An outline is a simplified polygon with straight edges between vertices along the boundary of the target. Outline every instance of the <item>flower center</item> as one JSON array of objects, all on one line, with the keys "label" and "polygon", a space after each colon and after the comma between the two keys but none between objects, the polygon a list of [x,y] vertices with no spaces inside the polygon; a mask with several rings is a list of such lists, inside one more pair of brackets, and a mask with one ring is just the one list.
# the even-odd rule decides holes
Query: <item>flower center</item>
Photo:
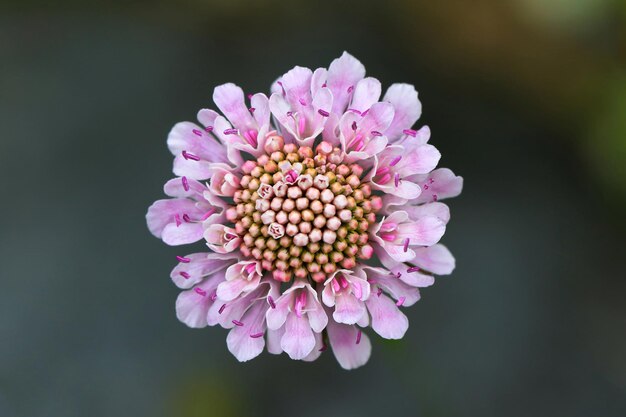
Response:
[{"label": "flower center", "polygon": [[285,144],[281,136],[269,136],[264,147],[266,153],[254,161],[246,161],[242,167],[244,174],[233,197],[235,203],[226,212],[227,219],[235,224],[235,230],[242,239],[240,250],[243,255],[260,261],[262,269],[272,272],[274,279],[284,282],[290,281],[293,277],[304,278],[310,275],[315,282],[322,282],[340,267],[350,269],[356,265],[356,259],[369,259],[374,251],[368,243],[368,229],[376,219],[376,213],[382,206],[381,197],[372,195],[370,184],[363,182],[363,168],[356,164],[344,164],[341,150],[323,141],[315,148]]}]

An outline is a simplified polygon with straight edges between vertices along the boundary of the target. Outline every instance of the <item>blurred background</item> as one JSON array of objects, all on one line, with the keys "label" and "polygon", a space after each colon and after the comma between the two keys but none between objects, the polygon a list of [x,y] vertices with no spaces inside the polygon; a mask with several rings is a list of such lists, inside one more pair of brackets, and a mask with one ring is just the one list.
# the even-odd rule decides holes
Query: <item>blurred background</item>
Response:
[{"label": "blurred background", "polygon": [[[537,0],[361,1],[195,0],[143,2],[1,0],[0,11],[0,416],[45,416],[343,416],[626,416],[626,80],[626,3],[621,0]],[[424,108],[421,123],[430,125],[444,165],[466,178],[462,196],[449,202],[454,216],[443,241],[457,257],[457,271],[424,291],[422,301],[405,311],[412,323],[405,339],[391,343],[373,336],[373,353],[368,365],[353,372],[342,371],[330,353],[311,365],[267,354],[241,365],[228,353],[223,329],[190,330],[176,320],[173,306],[178,293],[168,276],[181,249],[168,247],[150,235],[143,219],[149,203],[162,197],[162,184],[171,177],[171,158],[164,139],[175,122],[194,119],[198,108],[209,106],[213,86],[232,80],[248,91],[267,91],[272,80],[296,64],[314,68],[327,65],[344,50],[351,51],[384,86],[401,81],[416,85]]]}]

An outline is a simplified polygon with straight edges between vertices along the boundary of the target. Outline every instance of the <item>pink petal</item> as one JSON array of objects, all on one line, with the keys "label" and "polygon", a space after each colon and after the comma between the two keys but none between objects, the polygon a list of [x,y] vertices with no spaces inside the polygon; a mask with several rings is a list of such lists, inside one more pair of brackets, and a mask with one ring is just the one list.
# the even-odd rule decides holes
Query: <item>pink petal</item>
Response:
[{"label": "pink petal", "polygon": [[[191,261],[187,263],[180,262],[171,272],[170,276],[175,285],[182,289],[187,289],[200,282],[204,277],[209,276],[225,268],[236,261],[236,259],[218,254],[205,252],[203,253],[195,253],[184,256]],[[187,278],[180,273],[188,276]]]},{"label": "pink petal", "polygon": [[190,290],[182,291],[177,298],[176,303],[176,310],[177,318],[188,326],[194,328],[199,328],[207,326],[207,314],[210,306],[212,305],[211,294],[221,278],[220,274],[216,274]]},{"label": "pink petal", "polygon": [[440,152],[432,145],[427,144],[418,147],[404,155],[399,173],[403,177],[407,177],[416,174],[426,174],[433,170],[437,165],[441,157]]},{"label": "pink petal", "polygon": [[327,329],[330,345],[337,360],[342,368],[348,370],[357,368],[365,364],[369,359],[371,352],[371,342],[366,334],[362,333],[358,345],[356,342],[359,330],[353,325],[339,324],[330,319]]},{"label": "pink petal", "polygon": [[163,230],[161,238],[162,238],[163,242],[171,246],[175,246],[193,243],[202,239],[204,231],[202,223],[191,222],[189,223],[184,221],[178,225],[175,223],[168,223]]},{"label": "pink petal", "polygon": [[284,325],[277,330],[267,329],[267,349],[269,353],[274,354],[281,354],[283,351],[280,345],[280,341],[284,334]]},{"label": "pink petal", "polygon": [[408,328],[408,319],[398,308],[394,302],[387,296],[383,294],[379,296],[373,295],[365,302],[370,313],[372,322],[371,323],[373,329],[382,337],[388,339],[401,339]]},{"label": "pink petal", "polygon": [[234,127],[234,128],[243,130],[257,127],[257,124],[245,103],[244,98],[244,94],[241,88],[231,83],[227,83],[214,88],[213,100],[217,106]]},{"label": "pink petal", "polygon": [[368,110],[371,106],[379,100],[381,93],[381,83],[376,78],[368,77],[359,81],[356,85],[350,106],[351,109],[355,109],[361,112]]},{"label": "pink petal", "polygon": [[202,196],[202,193],[207,190],[206,186],[199,182],[193,179],[187,178],[186,181],[188,187],[187,191],[184,186],[182,178],[181,177],[168,180],[164,186],[164,190],[165,194],[171,197],[184,198],[192,198],[197,199]]},{"label": "pink petal", "polygon": [[423,217],[414,222],[405,223],[399,226],[397,236],[397,238],[403,241],[406,239],[410,239],[410,245],[425,246],[429,246],[438,242],[445,232],[445,223],[439,218],[432,216],[426,216],[428,217]]},{"label": "pink petal", "polygon": [[421,203],[444,199],[458,196],[461,192],[463,185],[463,178],[455,175],[452,171],[446,168],[440,168],[430,173],[430,174],[421,176],[418,182],[423,190],[422,194],[417,198],[416,203]]},{"label": "pink petal", "polygon": [[322,353],[324,344],[322,334],[320,333],[314,333],[315,339],[315,345],[311,352],[304,358],[302,360],[307,362],[311,362],[316,360]]},{"label": "pink petal", "polygon": [[150,206],[146,215],[146,219],[150,232],[156,237],[161,238],[163,231],[168,224],[175,224],[175,217],[177,214],[181,217],[184,213],[197,215],[199,212],[195,205],[194,201],[187,199],[166,199],[162,200],[157,200]]},{"label": "pink petal", "polygon": [[205,180],[211,178],[211,172],[210,167],[211,163],[206,160],[194,161],[196,160],[186,159],[180,154],[175,156],[173,164],[173,173],[178,176],[184,176],[190,179],[201,180]]},{"label": "pink petal", "polygon": [[443,244],[437,244],[429,247],[419,248],[415,248],[415,257],[412,261],[419,267],[438,275],[446,275],[451,274],[455,267],[455,259],[448,249]]},{"label": "pink petal", "polygon": [[[224,147],[200,126],[190,122],[181,122],[176,124],[168,134],[167,143],[169,149],[172,154],[176,156],[180,155],[183,150],[196,155],[203,160],[211,162],[226,162],[226,155]],[[200,136],[193,132],[200,132]]]},{"label": "pink petal", "polygon": [[445,203],[436,202],[429,203],[420,205],[405,205],[402,209],[407,212],[409,216],[412,220],[416,220],[422,217],[431,216],[437,217],[447,224],[450,218],[450,211],[447,205],[443,204]]},{"label": "pink petal", "polygon": [[347,106],[352,94],[352,90],[356,85],[365,75],[365,67],[358,60],[348,53],[344,52],[341,57],[334,60],[329,66],[327,74],[327,87],[331,90],[333,97],[333,105],[332,112],[339,114],[343,113]]},{"label": "pink petal", "polygon": [[354,324],[358,322],[362,316],[362,315],[366,313],[366,309],[364,303],[356,298],[353,294],[339,294],[335,299],[335,308],[333,313],[333,317],[336,322],[347,324]]},{"label": "pink petal", "polygon": [[307,315],[309,322],[311,328],[316,332],[320,332],[326,327],[328,320],[327,316],[317,297],[316,293],[309,285],[308,287],[309,293],[307,299],[307,303],[305,308],[307,311]]},{"label": "pink petal", "polygon": [[[409,285],[397,277],[395,268],[392,272],[379,268],[371,268],[367,267],[368,275],[375,280],[378,286],[382,288],[397,300],[403,297],[404,301],[403,306],[410,306],[416,303],[420,298],[419,290],[413,286]],[[398,267],[397,270],[401,272],[403,277],[406,273],[406,267]],[[376,297],[379,295],[375,294],[371,297]]]},{"label": "pink petal", "polygon": [[410,129],[420,117],[421,113],[421,104],[418,98],[417,92],[412,85],[404,84],[392,84],[385,94],[383,101],[389,102],[394,106],[395,112],[394,118],[391,124],[385,133],[390,141],[394,141],[402,136],[404,129]]},{"label": "pink petal", "polygon": [[228,349],[240,362],[244,362],[254,358],[262,352],[265,345],[264,337],[251,337],[251,335],[257,335],[265,332],[265,324],[264,322],[267,305],[262,302],[256,302],[243,316],[240,321],[245,325],[241,326],[236,326],[231,329],[226,340]]},{"label": "pink petal", "polygon": [[306,317],[299,317],[293,313],[288,315],[288,317],[285,323],[285,332],[281,340],[281,348],[289,355],[291,359],[298,360],[305,358],[312,350],[315,346],[316,342],[313,331]]}]

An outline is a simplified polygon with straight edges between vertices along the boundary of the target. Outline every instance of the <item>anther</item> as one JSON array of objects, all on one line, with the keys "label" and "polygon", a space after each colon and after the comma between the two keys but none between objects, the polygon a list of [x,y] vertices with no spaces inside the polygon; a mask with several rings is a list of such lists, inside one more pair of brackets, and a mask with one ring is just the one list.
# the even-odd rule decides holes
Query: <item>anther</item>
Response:
[{"label": "anther", "polygon": [[262,332],[258,332],[260,333],[252,334],[249,336],[252,338],[258,338],[262,337],[264,333]]},{"label": "anther", "polygon": [[234,128],[230,128],[232,129],[225,129],[223,132],[224,135],[229,135],[238,134],[238,130]]},{"label": "anther", "polygon": [[324,110],[320,109],[319,108],[318,113],[324,117],[329,117],[330,113]]},{"label": "anther", "polygon": [[202,132],[201,131],[197,129],[193,129],[192,132],[197,136],[202,136]]},{"label": "anther", "polygon": [[202,289],[197,287],[197,288],[194,289],[195,292],[200,295],[204,297],[205,296],[207,295],[206,291]]},{"label": "anther", "polygon": [[403,249],[404,252],[407,252],[408,250],[409,245],[410,241],[409,237],[408,239],[407,237],[404,242]]},{"label": "anther", "polygon": [[189,279],[190,278],[190,274],[184,271],[180,271],[179,274],[180,275],[185,279]]},{"label": "anther", "polygon": [[404,134],[409,136],[416,137],[417,133],[417,131],[412,129],[406,129],[402,131]]},{"label": "anther", "polygon": [[184,263],[190,263],[192,259],[184,257],[180,256],[176,256],[176,258],[179,262]]},{"label": "anther", "polygon": [[189,186],[188,179],[184,175],[181,179],[182,185],[185,191],[189,191],[190,187]]},{"label": "anther", "polygon": [[398,307],[403,305],[405,301],[406,298],[403,296],[399,298],[396,303],[396,307],[397,305]]},{"label": "anther", "polygon": [[240,326],[245,326],[243,325],[245,324],[240,321],[236,320],[232,320],[232,323],[237,326],[242,327]]},{"label": "anther", "polygon": [[186,151],[187,150],[183,150],[182,153],[183,158],[187,160],[191,160],[198,161],[200,160],[200,158],[194,154]]}]

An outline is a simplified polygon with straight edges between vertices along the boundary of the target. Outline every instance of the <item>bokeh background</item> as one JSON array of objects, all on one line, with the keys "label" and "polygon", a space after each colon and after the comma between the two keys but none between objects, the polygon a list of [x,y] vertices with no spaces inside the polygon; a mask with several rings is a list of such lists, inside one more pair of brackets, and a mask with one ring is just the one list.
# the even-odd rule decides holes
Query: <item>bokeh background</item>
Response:
[{"label": "bokeh background", "polygon": [[[626,3],[620,0],[289,1],[199,0],[136,2],[1,0],[0,17],[0,417],[78,416],[300,416],[625,416],[626,410]],[[313,68],[327,65],[345,49],[352,53],[385,85],[402,80],[416,85],[424,107],[422,122],[431,126],[434,144],[443,152],[442,164],[466,178],[463,195],[450,201],[453,217],[444,240],[457,257],[457,271],[423,292],[423,300],[406,311],[412,325],[403,341],[388,342],[376,337],[369,365],[351,372],[341,370],[330,353],[311,365],[265,354],[250,363],[240,364],[227,352],[223,329],[190,330],[178,322],[173,311],[177,290],[167,277],[180,249],[167,247],[148,233],[143,216],[150,202],[162,197],[162,184],[170,177],[171,159],[164,141],[174,122],[194,119],[197,109],[208,106],[214,85],[233,80],[247,91],[268,91],[270,82],[296,64]]]}]

